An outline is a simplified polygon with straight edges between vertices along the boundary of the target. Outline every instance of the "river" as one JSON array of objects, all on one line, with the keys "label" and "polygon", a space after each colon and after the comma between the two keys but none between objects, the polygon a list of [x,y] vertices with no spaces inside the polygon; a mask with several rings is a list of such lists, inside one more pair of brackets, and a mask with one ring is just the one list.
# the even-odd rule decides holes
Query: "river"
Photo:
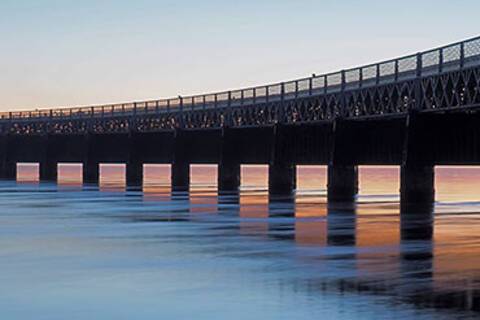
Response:
[{"label": "river", "polygon": [[360,172],[360,193],[355,203],[326,204],[326,169],[322,167],[300,167],[298,189],[293,197],[269,198],[266,189],[267,167],[255,166],[242,168],[242,191],[238,194],[218,195],[215,183],[216,168],[211,166],[192,167],[192,187],[189,193],[172,193],[168,185],[168,167],[146,167],[145,187],[127,189],[123,184],[123,166],[102,167],[101,186],[80,184],[78,168],[65,166],[59,184],[31,182],[37,178],[34,166],[19,167],[19,182],[0,181],[0,301],[1,319],[355,319],[388,319],[407,318],[424,319],[479,318],[480,305],[480,168],[436,168],[436,201],[432,208],[408,208],[413,211],[401,218],[398,192],[399,170],[394,167],[361,167]]}]

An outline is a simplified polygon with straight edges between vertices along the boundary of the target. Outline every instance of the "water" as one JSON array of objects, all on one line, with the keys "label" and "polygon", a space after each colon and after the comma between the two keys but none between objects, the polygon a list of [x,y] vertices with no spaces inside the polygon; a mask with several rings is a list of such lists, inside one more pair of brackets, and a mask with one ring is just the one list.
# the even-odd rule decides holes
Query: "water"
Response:
[{"label": "water", "polygon": [[165,167],[149,168],[148,185],[143,189],[126,189],[122,182],[123,172],[116,167],[103,168],[102,186],[98,187],[78,184],[78,168],[65,168],[61,184],[0,182],[0,307],[2,319],[309,319],[388,319],[405,318],[426,319],[477,318],[479,306],[480,253],[479,168],[437,168],[437,198],[433,218],[420,207],[411,210],[419,214],[400,219],[398,199],[398,168],[361,168],[361,193],[356,204],[326,205],[325,168],[301,168],[299,186],[295,199],[269,199],[265,190],[266,167],[247,167],[242,169],[242,192],[238,195],[217,195],[214,167],[192,168],[193,187],[190,193],[171,193],[164,173],[156,178],[151,175],[169,172]]}]

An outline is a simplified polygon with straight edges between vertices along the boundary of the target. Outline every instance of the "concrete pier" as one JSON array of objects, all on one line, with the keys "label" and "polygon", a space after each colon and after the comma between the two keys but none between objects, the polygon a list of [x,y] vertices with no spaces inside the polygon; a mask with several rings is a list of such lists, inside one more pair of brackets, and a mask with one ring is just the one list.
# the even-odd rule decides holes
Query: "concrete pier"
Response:
[{"label": "concrete pier", "polygon": [[236,148],[237,148],[236,143],[232,140],[233,134],[230,128],[223,128],[221,134],[221,142],[220,159],[218,167],[218,190],[221,192],[227,192],[238,191],[240,186],[240,182],[241,166],[239,161],[239,157]]},{"label": "concrete pier", "polygon": [[290,131],[282,124],[276,124],[273,128],[273,135],[271,160],[269,164],[269,176],[268,180],[269,188],[269,193],[272,195],[290,195],[296,187],[296,167],[290,156],[290,145],[288,144]]},{"label": "concrete pier", "polygon": [[358,192],[358,170],[357,166],[345,165],[328,165],[328,181],[327,183],[328,201],[341,201],[350,202],[354,200]]},{"label": "concrete pier", "polygon": [[8,180],[15,180],[16,178],[16,171],[17,171],[16,167],[16,163],[8,161],[10,162],[4,162],[2,169],[2,178]]},{"label": "concrete pier", "polygon": [[47,181],[57,181],[57,177],[58,165],[56,162],[47,160],[48,161],[42,162],[39,165],[39,172],[40,180]]},{"label": "concrete pier", "polygon": [[188,191],[190,186],[190,167],[189,163],[185,162],[179,162],[172,163],[171,169],[171,173],[172,191]]},{"label": "concrete pier", "polygon": [[434,166],[430,165],[402,165],[401,170],[400,186],[401,203],[408,204],[416,203],[417,204],[433,203],[435,199],[434,180]]},{"label": "concrete pier", "polygon": [[269,164],[269,176],[268,180],[269,184],[269,193],[272,195],[287,195],[291,194],[296,187],[296,169],[295,165],[286,163],[277,163]]},{"label": "concrete pier", "polygon": [[84,163],[83,164],[83,181],[86,183],[98,184],[99,182],[99,163],[96,161],[91,160]]},{"label": "concrete pier", "polygon": [[126,164],[126,182],[127,186],[142,186],[143,180],[143,164],[140,162],[134,161],[136,162],[132,162]]},{"label": "concrete pier", "polygon": [[230,162],[225,161],[219,164],[218,169],[218,191],[223,192],[238,191],[240,184],[240,174],[241,168],[240,163]]}]

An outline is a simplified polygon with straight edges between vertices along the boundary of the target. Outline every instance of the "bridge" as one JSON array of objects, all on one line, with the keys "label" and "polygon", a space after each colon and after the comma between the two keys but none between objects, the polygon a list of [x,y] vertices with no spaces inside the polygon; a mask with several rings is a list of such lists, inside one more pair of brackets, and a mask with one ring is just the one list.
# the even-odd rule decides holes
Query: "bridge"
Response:
[{"label": "bridge", "polygon": [[185,97],[97,106],[0,113],[0,178],[14,179],[18,162],[39,162],[41,180],[56,180],[58,163],[83,163],[84,182],[98,183],[100,163],[126,163],[128,185],[141,185],[143,163],[169,163],[172,169],[172,186],[175,191],[189,189],[189,164],[218,164],[218,187],[220,191],[237,190],[240,184],[240,164],[269,164],[269,191],[273,194],[289,194],[296,186],[296,165],[328,165],[328,200],[347,200],[355,198],[358,188],[358,165],[401,165],[401,203],[421,202],[428,203],[434,201],[434,165],[480,165],[480,36],[472,39],[382,62],[322,75],[250,88]]}]

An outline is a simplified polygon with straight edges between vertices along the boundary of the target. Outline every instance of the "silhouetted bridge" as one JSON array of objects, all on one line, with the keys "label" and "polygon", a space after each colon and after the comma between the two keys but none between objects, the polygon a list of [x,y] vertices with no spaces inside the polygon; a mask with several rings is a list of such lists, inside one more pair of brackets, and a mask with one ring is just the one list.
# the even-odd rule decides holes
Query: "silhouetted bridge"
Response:
[{"label": "silhouetted bridge", "polygon": [[240,184],[240,164],[268,164],[270,193],[290,193],[295,187],[295,164],[328,165],[328,191],[330,199],[350,199],[357,193],[357,165],[401,165],[401,195],[404,202],[433,200],[434,165],[480,164],[480,42],[479,37],[413,55],[329,74],[252,88],[170,99],[88,107],[0,113],[0,173],[3,178],[15,178],[16,162],[39,162],[42,180],[56,180],[58,162],[82,162],[85,182],[98,182],[99,163],[127,163],[127,184],[141,184],[143,163],[172,163],[172,184],[175,189],[186,189],[189,185],[189,164],[194,163],[218,163],[219,190],[236,190]]}]

